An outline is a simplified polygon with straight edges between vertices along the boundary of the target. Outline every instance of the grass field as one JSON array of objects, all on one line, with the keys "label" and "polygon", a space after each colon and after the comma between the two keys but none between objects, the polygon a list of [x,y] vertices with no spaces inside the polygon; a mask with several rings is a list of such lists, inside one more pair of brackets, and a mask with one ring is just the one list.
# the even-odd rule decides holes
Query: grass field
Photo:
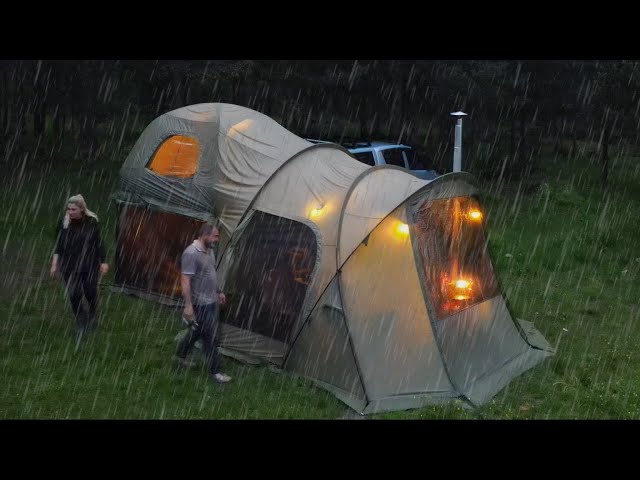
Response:
[{"label": "grass field", "polygon": [[[13,174],[4,173],[0,196],[4,207],[0,216],[0,376],[4,379],[0,395],[0,419],[329,419],[354,417],[348,408],[328,393],[306,381],[262,367],[250,366],[225,358],[226,369],[235,381],[223,386],[212,384],[202,370],[178,371],[171,361],[179,324],[175,310],[112,292],[104,284],[101,288],[101,327],[79,352],[74,352],[71,314],[60,284],[48,278],[55,223],[69,194],[84,193],[90,208],[99,214],[112,259],[116,212],[109,209],[108,196],[117,186],[118,163],[106,160],[93,165],[81,165],[79,160],[38,169],[29,155],[19,160]],[[501,285],[515,316],[531,321],[557,349],[557,354],[513,381],[488,404],[472,411],[453,405],[376,415],[366,418],[409,419],[640,419],[640,356],[635,345],[640,337],[639,315],[640,225],[640,161],[629,154],[615,159],[610,194],[604,195],[599,186],[599,170],[586,154],[570,161],[546,155],[535,183],[507,185],[500,189],[484,185],[490,250]],[[112,271],[103,282],[112,281]]]}]

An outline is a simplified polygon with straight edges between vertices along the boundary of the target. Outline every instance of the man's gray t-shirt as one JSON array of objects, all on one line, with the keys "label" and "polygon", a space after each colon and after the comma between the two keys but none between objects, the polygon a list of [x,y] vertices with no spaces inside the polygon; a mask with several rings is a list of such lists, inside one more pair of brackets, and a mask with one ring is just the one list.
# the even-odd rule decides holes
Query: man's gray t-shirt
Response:
[{"label": "man's gray t-shirt", "polygon": [[202,250],[200,246],[195,241],[183,251],[181,262],[181,270],[182,274],[191,276],[191,291],[192,303],[195,305],[206,305],[218,302],[218,285],[217,274],[215,266],[215,256],[211,250]]}]

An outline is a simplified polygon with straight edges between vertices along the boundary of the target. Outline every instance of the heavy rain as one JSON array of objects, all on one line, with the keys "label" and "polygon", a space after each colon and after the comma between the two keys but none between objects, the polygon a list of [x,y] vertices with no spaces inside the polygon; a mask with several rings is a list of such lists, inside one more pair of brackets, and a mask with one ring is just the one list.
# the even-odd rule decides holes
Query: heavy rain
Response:
[{"label": "heavy rain", "polygon": [[[0,132],[2,139],[0,313],[0,419],[323,419],[330,420],[557,419],[639,419],[638,372],[640,237],[640,150],[640,66],[637,61],[555,60],[314,60],[179,60],[4,60],[0,62]],[[184,255],[208,223],[216,227],[220,241],[193,247],[215,261],[217,290],[192,297],[197,310],[213,303],[218,310],[214,320],[186,313],[184,277],[191,278],[191,295],[202,286]],[[181,341],[201,328],[185,362],[176,357]],[[221,365],[211,367],[214,349]]]}]

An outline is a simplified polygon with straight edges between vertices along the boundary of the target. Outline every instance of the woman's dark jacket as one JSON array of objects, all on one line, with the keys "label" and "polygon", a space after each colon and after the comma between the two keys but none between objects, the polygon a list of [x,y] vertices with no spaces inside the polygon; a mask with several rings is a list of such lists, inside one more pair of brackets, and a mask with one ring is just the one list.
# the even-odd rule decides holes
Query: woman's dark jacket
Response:
[{"label": "woman's dark jacket", "polygon": [[76,221],[71,220],[68,228],[64,229],[62,219],[58,224],[56,231],[57,237],[54,253],[59,254],[59,271],[63,273],[80,272],[89,272],[98,270],[101,263],[105,263],[106,255],[97,220],[89,216],[84,216]]}]

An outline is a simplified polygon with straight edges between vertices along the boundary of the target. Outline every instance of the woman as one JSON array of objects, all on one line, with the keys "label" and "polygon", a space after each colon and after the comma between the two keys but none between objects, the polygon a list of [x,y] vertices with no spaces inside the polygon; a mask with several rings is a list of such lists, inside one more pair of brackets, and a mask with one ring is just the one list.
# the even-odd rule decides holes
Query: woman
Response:
[{"label": "woman", "polygon": [[[98,282],[102,275],[108,272],[109,267],[105,260],[105,251],[98,225],[98,217],[88,209],[85,201],[82,195],[76,195],[69,198],[66,203],[66,212],[61,222],[57,226],[57,238],[51,268],[51,276],[55,277],[59,273],[64,281],[76,322],[76,339],[79,343],[88,331],[95,327],[95,321],[98,297]],[[83,306],[83,296],[87,301],[88,309]]]}]

